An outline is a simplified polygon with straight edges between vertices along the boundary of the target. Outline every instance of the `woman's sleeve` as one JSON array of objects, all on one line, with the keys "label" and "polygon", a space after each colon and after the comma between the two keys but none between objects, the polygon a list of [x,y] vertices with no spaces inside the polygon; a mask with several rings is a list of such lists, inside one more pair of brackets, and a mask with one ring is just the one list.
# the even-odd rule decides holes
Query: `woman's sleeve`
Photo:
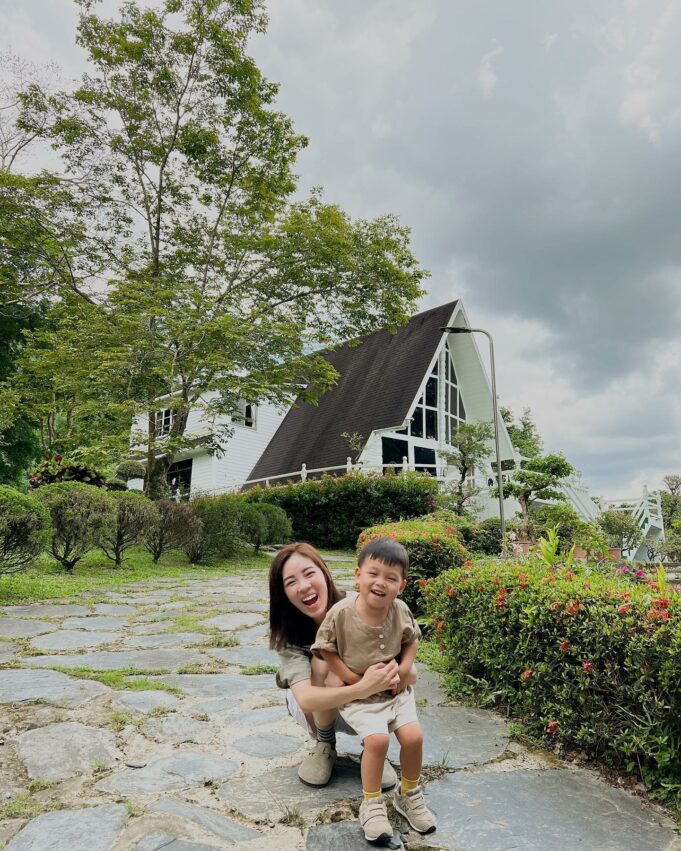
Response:
[{"label": "woman's sleeve", "polygon": [[325,650],[338,654],[337,634],[336,625],[336,611],[330,610],[327,614],[323,622],[317,632],[314,644],[311,646],[311,650],[316,656],[321,657],[320,651]]},{"label": "woman's sleeve", "polygon": [[281,665],[276,675],[276,683],[279,688],[286,689],[302,681],[311,679],[311,666],[310,655],[302,648],[291,646],[278,653],[281,663]]}]

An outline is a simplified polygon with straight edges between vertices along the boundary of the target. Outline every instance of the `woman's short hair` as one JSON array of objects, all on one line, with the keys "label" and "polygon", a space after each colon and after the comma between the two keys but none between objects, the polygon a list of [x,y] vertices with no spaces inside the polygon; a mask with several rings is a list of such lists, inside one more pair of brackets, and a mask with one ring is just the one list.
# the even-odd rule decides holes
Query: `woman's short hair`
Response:
[{"label": "woman's short hair", "polygon": [[308,558],[323,572],[327,587],[329,608],[345,596],[343,592],[336,587],[329,569],[318,551],[312,545],[302,542],[296,542],[285,546],[277,552],[272,561],[269,576],[270,610],[270,647],[277,650],[283,650],[289,645],[308,647],[314,642],[318,628],[313,619],[296,608],[289,600],[285,592],[283,580],[283,570],[289,558],[296,553]]}]

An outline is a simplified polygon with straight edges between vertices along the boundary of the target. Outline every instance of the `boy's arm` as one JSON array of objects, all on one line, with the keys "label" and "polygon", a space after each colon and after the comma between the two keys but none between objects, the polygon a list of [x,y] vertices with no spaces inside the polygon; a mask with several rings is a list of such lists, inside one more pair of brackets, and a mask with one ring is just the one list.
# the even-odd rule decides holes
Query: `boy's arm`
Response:
[{"label": "boy's arm", "polygon": [[337,675],[341,680],[349,685],[353,685],[361,681],[361,677],[347,667],[338,654],[328,650],[319,650],[322,657],[331,671]]},{"label": "boy's arm", "polygon": [[400,679],[400,685],[395,692],[401,692],[409,685],[413,684],[415,680],[414,672],[414,665],[419,642],[415,639],[414,641],[403,644],[401,648],[400,661],[398,668]]}]

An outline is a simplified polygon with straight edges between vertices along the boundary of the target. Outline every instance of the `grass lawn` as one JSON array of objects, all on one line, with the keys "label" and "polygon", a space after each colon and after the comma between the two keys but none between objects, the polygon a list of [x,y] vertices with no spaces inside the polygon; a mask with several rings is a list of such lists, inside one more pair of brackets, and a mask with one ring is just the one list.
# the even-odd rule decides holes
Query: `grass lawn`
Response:
[{"label": "grass lawn", "polygon": [[199,567],[192,567],[184,554],[178,551],[166,554],[157,565],[153,565],[150,554],[144,548],[134,548],[129,551],[122,567],[117,569],[100,551],[92,551],[77,564],[72,575],[66,574],[58,563],[48,556],[44,556],[28,571],[11,575],[0,575],[0,605],[14,605],[44,600],[65,599],[88,593],[92,595],[96,602],[97,593],[119,588],[133,582],[164,577],[183,580],[212,578],[250,569],[267,570],[272,555],[247,552],[234,558]]}]

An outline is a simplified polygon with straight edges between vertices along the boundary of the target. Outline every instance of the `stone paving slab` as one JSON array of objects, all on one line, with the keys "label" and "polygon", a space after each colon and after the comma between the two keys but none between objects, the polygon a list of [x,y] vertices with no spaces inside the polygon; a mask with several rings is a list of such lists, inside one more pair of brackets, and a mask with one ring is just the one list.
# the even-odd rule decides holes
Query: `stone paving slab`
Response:
[{"label": "stone paving slab", "polygon": [[88,607],[76,604],[54,604],[37,603],[33,604],[4,607],[0,610],[15,617],[38,617],[55,618],[83,615],[87,615],[91,612]]},{"label": "stone paving slab", "polygon": [[0,673],[0,703],[14,703],[42,701],[47,703],[70,708],[81,706],[98,696],[108,693],[110,689],[106,686],[94,681],[72,678],[60,672],[45,670],[7,669]]},{"label": "stone paving slab", "polygon": [[236,612],[230,614],[220,615],[200,622],[205,626],[210,627],[214,627],[223,631],[237,630],[241,627],[249,627],[255,625],[263,620],[263,615],[255,613],[243,612],[245,613]]},{"label": "stone paving slab", "polygon": [[115,736],[110,731],[100,728],[90,727],[78,722],[62,722],[31,730],[19,735],[16,740],[20,757],[25,765],[29,778],[44,778],[50,780],[61,780],[84,773],[90,773],[94,763],[107,768],[112,766],[123,756],[116,745]]},{"label": "stone paving slab", "polygon": [[208,721],[199,721],[180,715],[171,714],[171,715],[151,718],[143,724],[142,733],[158,742],[179,744],[189,742],[200,744],[209,743],[217,734],[218,730],[215,724]]},{"label": "stone paving slab", "polygon": [[179,632],[177,633],[155,633],[143,635],[136,635],[128,636],[124,642],[126,646],[150,649],[163,647],[188,646],[205,643],[208,637],[207,635],[201,633],[191,632]]},{"label": "stone paving slab", "polygon": [[111,643],[118,641],[121,637],[119,633],[107,632],[89,632],[82,630],[72,630],[64,629],[33,638],[30,643],[33,648],[43,651],[64,651],[84,649]]},{"label": "stone paving slab", "polygon": [[117,694],[117,703],[124,709],[132,712],[144,714],[158,708],[171,709],[175,709],[181,705],[181,700],[177,697],[165,691],[159,690],[147,690],[138,692],[132,691]]},{"label": "stone paving slab", "polygon": [[447,775],[428,784],[426,788],[426,800],[438,817],[438,828],[433,837],[441,848],[471,851],[492,851],[515,848],[530,851],[660,851],[670,845],[674,837],[672,820],[641,808],[641,801],[633,795],[610,787],[585,770],[556,769],[545,771],[522,770],[508,772],[462,772]]},{"label": "stone paving slab", "polygon": [[0,663],[11,661],[15,656],[15,654],[19,646],[11,642],[0,642]]},{"label": "stone paving slab", "polygon": [[257,830],[239,823],[221,814],[203,807],[186,803],[175,798],[170,797],[159,800],[149,808],[153,812],[166,813],[192,823],[214,834],[223,840],[231,844],[245,842],[254,839],[262,838],[262,834]]},{"label": "stone paving slab", "polygon": [[[312,826],[308,833],[305,848],[309,851],[367,851],[372,847],[365,839],[358,821],[343,821]],[[394,828],[392,845],[382,846],[397,849],[404,848],[401,836],[398,830]],[[428,842],[436,842],[437,833],[428,837]]]},{"label": "stone paving slab", "polygon": [[6,846],[5,851],[110,851],[119,834],[128,818],[127,807],[119,804],[106,804],[85,809],[65,810],[43,814],[34,819]]},{"label": "stone paving slab", "polygon": [[159,677],[160,682],[180,689],[187,695],[198,698],[211,698],[216,697],[232,699],[240,697],[248,693],[266,689],[276,688],[273,675],[269,674],[263,675],[247,676],[240,674],[176,674]]},{"label": "stone paving slab", "polygon": [[57,624],[44,621],[10,617],[0,617],[0,636],[8,638],[27,638],[50,632],[59,628]]},{"label": "stone paving slab", "polygon": [[125,629],[127,626],[127,619],[113,616],[99,615],[95,615],[88,617],[80,617],[66,618],[62,625],[64,629],[78,629],[100,631],[116,630]]},{"label": "stone paving slab", "polygon": [[279,662],[278,654],[265,646],[257,645],[246,645],[230,648],[219,648],[215,649],[209,648],[205,651],[215,658],[227,664],[243,666],[252,666],[264,664],[278,666]]},{"label": "stone paving slab", "polygon": [[[290,717],[285,706],[280,704],[280,705],[268,707],[262,707],[250,710],[247,715],[243,720],[251,726],[259,726],[275,724]],[[237,722],[241,719],[237,716],[235,719]]]},{"label": "stone paving slab", "polygon": [[232,745],[241,752],[253,756],[265,758],[273,758],[286,755],[295,751],[301,749],[301,743],[298,739],[285,735],[257,734],[238,739]]},{"label": "stone paving slab", "polygon": [[145,837],[135,845],[133,851],[219,851],[216,846],[211,846],[201,843],[197,843],[182,839],[179,839],[168,834],[156,832]]},{"label": "stone paving slab", "polygon": [[300,809],[303,814],[312,818],[331,804],[361,797],[361,783],[358,766],[339,763],[335,768],[333,780],[328,786],[319,788],[309,787],[301,783],[297,774],[297,767],[277,768],[259,775],[229,780],[221,786],[217,793],[218,797],[229,806],[251,819],[276,821],[289,809]]},{"label": "stone paving slab", "polygon": [[97,651],[68,656],[52,655],[33,657],[26,660],[27,665],[38,668],[61,667],[73,668],[84,667],[99,671],[131,668],[141,670],[166,670],[173,671],[190,664],[207,664],[210,660],[205,655],[182,648],[172,649],[105,651]]},{"label": "stone paving slab", "polygon": [[135,616],[137,610],[135,606],[124,604],[113,604],[101,603],[94,606],[94,610],[100,615],[117,616]]},{"label": "stone paving slab", "polygon": [[180,790],[204,784],[208,781],[219,781],[229,777],[239,771],[239,766],[230,759],[217,755],[195,751],[179,751],[172,755],[159,759],[140,769],[125,769],[101,780],[95,787],[99,790],[127,796],[140,794],[158,794],[168,791]]},{"label": "stone paving slab", "polygon": [[248,628],[239,630],[237,636],[240,644],[242,645],[254,643],[259,643],[268,636],[269,628],[269,624],[265,623]]}]

